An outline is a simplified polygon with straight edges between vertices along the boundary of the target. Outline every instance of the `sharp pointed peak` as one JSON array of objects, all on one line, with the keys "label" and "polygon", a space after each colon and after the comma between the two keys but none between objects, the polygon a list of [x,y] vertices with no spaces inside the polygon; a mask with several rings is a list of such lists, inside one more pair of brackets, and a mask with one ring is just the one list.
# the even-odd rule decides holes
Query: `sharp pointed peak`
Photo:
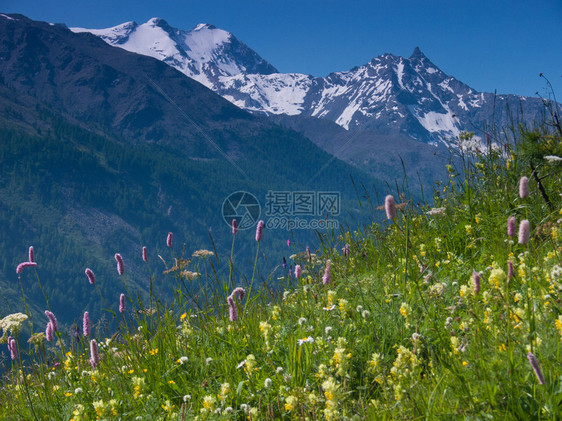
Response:
[{"label": "sharp pointed peak", "polygon": [[410,58],[427,58],[424,54],[419,47],[420,46],[416,46]]}]

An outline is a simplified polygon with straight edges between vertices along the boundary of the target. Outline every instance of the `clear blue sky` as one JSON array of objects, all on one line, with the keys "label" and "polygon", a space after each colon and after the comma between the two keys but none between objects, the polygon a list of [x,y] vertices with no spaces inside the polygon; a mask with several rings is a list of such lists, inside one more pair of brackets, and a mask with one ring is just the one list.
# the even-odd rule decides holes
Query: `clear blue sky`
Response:
[{"label": "clear blue sky", "polygon": [[548,76],[555,89],[558,101],[562,101],[562,0],[391,0],[387,1],[299,0],[175,0],[171,1],[139,0],[0,0],[0,10],[5,13],[21,13],[33,19],[91,28],[104,28],[132,20],[142,23],[155,16],[163,18],[174,27],[190,29],[199,23],[211,23],[234,34],[282,72],[295,72],[324,76],[334,71],[342,71],[367,62],[372,58],[387,52],[395,55],[410,56],[416,45],[442,70],[480,91],[516,94],[534,96],[536,92],[546,95],[546,82],[538,76],[542,72]]}]

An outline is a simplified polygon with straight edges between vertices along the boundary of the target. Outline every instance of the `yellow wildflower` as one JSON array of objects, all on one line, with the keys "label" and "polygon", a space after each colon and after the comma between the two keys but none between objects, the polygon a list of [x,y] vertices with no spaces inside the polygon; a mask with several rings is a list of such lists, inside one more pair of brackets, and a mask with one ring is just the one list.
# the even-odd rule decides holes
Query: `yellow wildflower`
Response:
[{"label": "yellow wildflower", "polygon": [[411,307],[406,303],[402,303],[400,308],[400,312],[403,317],[406,318],[408,317],[411,311]]},{"label": "yellow wildflower", "polygon": [[562,336],[562,315],[559,315],[557,319],[555,321],[555,325],[557,329],[558,330],[560,335]]},{"label": "yellow wildflower", "polygon": [[295,396],[291,395],[286,398],[286,399],[284,407],[286,411],[290,411],[293,410],[298,402],[298,400]]}]

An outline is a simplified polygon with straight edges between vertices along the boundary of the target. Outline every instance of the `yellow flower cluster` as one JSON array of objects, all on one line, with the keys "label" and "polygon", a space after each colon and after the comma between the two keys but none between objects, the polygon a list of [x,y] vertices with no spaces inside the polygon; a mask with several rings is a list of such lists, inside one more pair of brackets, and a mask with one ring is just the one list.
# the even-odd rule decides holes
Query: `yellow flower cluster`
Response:
[{"label": "yellow flower cluster", "polygon": [[219,400],[223,402],[227,399],[228,395],[229,394],[231,390],[230,385],[227,381],[226,383],[221,384],[221,388],[219,393],[218,396]]},{"label": "yellow flower cluster", "polygon": [[562,315],[560,315],[555,321],[555,325],[561,337],[562,335]]},{"label": "yellow flower cluster", "polygon": [[503,269],[499,268],[495,268],[490,271],[489,281],[490,285],[496,288],[496,289],[500,289],[504,284],[507,278],[506,274]]},{"label": "yellow flower cluster", "polygon": [[336,381],[333,377],[329,377],[327,380],[322,383],[322,387],[324,391],[324,395],[326,399],[324,413],[326,420],[332,420],[337,418],[339,414],[337,407],[338,403],[338,385]]}]

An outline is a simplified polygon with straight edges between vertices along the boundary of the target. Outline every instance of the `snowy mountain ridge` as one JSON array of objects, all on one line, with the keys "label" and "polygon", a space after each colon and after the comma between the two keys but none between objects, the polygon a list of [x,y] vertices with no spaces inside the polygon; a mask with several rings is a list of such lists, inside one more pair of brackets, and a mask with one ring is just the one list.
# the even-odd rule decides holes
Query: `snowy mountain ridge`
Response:
[{"label": "snowy mountain ridge", "polygon": [[[143,24],[128,22],[108,29],[69,28],[75,32],[90,32],[100,37],[110,44],[127,50],[159,59],[206,86],[239,107],[254,113],[324,118],[333,121],[347,130],[373,130],[386,134],[402,134],[423,142],[447,144],[463,130],[476,131],[477,137],[482,138],[485,131],[493,124],[501,125],[507,121],[506,109],[510,103],[526,101],[527,117],[533,119],[541,104],[540,99],[478,92],[440,70],[417,47],[409,58],[385,54],[374,58],[367,64],[345,71],[332,73],[324,78],[295,73],[280,73],[269,63],[230,33],[208,24],[200,24],[191,30],[182,30],[171,27],[161,18],[153,18]],[[491,114],[500,120],[489,122]]]},{"label": "snowy mountain ridge", "polygon": [[127,22],[111,28],[101,29],[69,28],[74,32],[89,32],[100,37],[110,45],[117,46],[132,52],[153,57],[166,63],[206,86],[212,89],[218,77],[231,76],[241,73],[253,73],[257,72],[267,74],[278,71],[244,44],[237,40],[232,34],[208,24],[200,24],[191,30],[182,30],[173,28],[164,20],[160,18],[153,18],[140,25],[135,22]]}]

